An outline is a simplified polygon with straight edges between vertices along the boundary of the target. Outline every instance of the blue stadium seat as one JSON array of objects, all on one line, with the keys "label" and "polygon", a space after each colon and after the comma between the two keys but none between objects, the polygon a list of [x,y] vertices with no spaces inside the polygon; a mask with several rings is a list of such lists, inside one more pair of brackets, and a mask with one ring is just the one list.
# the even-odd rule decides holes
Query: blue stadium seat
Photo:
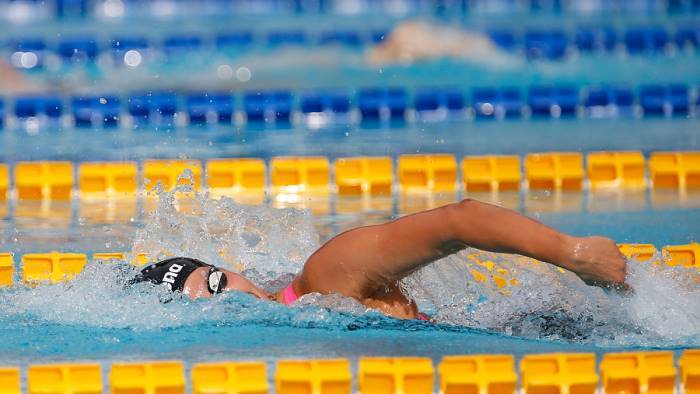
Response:
[{"label": "blue stadium seat", "polygon": [[292,96],[290,92],[285,90],[277,91],[255,91],[247,92],[244,96],[244,108],[249,122],[267,122],[273,120],[277,122],[289,122],[291,113],[292,103]]},{"label": "blue stadium seat", "polygon": [[83,58],[86,60],[94,61],[98,54],[98,46],[96,40],[92,38],[68,38],[59,41],[57,51],[59,56],[65,60],[73,60],[77,58]]},{"label": "blue stadium seat", "polygon": [[557,117],[574,116],[579,102],[577,88],[570,86],[563,85],[559,86],[535,86],[530,88],[528,94],[528,102],[533,116],[548,116]]},{"label": "blue stadium seat", "polygon": [[625,43],[628,53],[633,54],[651,53],[662,52],[669,41],[668,33],[663,27],[645,27],[643,28],[630,28],[625,33]]},{"label": "blue stadium seat", "polygon": [[579,51],[583,52],[602,51],[612,51],[617,43],[617,35],[614,29],[609,27],[599,28],[578,27],[576,31],[574,40],[575,44]]},{"label": "blue stadium seat", "polygon": [[191,94],[186,97],[186,109],[191,124],[205,124],[207,121],[207,116],[211,113],[216,115],[217,123],[231,123],[234,110],[233,98],[230,94],[221,92],[206,92],[198,94]]},{"label": "blue stadium seat", "polygon": [[163,46],[165,53],[172,54],[200,50],[202,46],[202,40],[200,37],[193,35],[178,35],[174,36],[166,37],[163,42]]},{"label": "blue stadium seat", "polygon": [[71,105],[76,127],[90,127],[97,121],[106,127],[117,127],[120,113],[120,99],[115,96],[77,96],[72,98]]},{"label": "blue stadium seat", "polygon": [[178,108],[177,97],[174,93],[166,92],[146,92],[131,95],[128,99],[128,113],[138,122],[149,122],[155,115],[167,121],[172,119],[177,112]]},{"label": "blue stadium seat", "polygon": [[5,104],[4,100],[0,99],[0,128],[1,130],[4,126],[5,122]]},{"label": "blue stadium seat", "polygon": [[643,110],[645,116],[656,116],[687,115],[689,110],[689,104],[688,87],[684,85],[645,85],[640,87],[639,94],[639,103]]},{"label": "blue stadium seat", "polygon": [[682,27],[677,30],[675,34],[674,40],[676,45],[680,48],[687,46],[691,46],[694,48],[698,48],[700,45],[700,26],[695,26],[693,27],[689,26],[687,27]]},{"label": "blue stadium seat", "polygon": [[252,32],[248,31],[242,31],[240,32],[233,32],[221,33],[216,36],[215,42],[218,49],[238,49],[247,47],[251,45],[253,41],[253,36]]},{"label": "blue stadium seat", "polygon": [[403,119],[406,111],[408,98],[406,92],[403,88],[391,88],[378,87],[374,88],[368,88],[359,90],[357,94],[357,105],[363,120],[379,120],[382,116],[382,112],[386,111],[390,119],[397,120]]},{"label": "blue stadium seat", "polygon": [[306,35],[304,31],[298,30],[287,30],[283,31],[275,31],[269,32],[268,37],[268,44],[272,47],[276,47],[290,45],[303,45],[307,44],[308,40]]},{"label": "blue stadium seat", "polygon": [[521,98],[520,91],[516,88],[507,87],[503,88],[477,88],[472,91],[472,106],[475,112],[476,118],[509,118],[520,117],[522,114],[523,103]]},{"label": "blue stadium seat", "polygon": [[320,45],[341,45],[351,47],[357,47],[363,44],[362,40],[358,32],[350,30],[331,30],[329,31],[322,32],[319,41]]},{"label": "blue stadium seat", "polygon": [[63,110],[63,104],[61,98],[57,96],[20,96],[15,99],[14,113],[16,117],[24,119],[30,117],[44,116],[55,119],[60,118]]},{"label": "blue stadium seat", "polygon": [[514,35],[512,31],[504,30],[493,30],[488,32],[489,36],[494,43],[501,48],[507,51],[513,51],[516,49],[517,43]]},{"label": "blue stadium seat", "polygon": [[449,89],[431,88],[417,90],[414,99],[414,107],[417,112],[434,111],[440,109],[446,109],[449,111],[460,111],[464,109],[464,97],[461,91]]},{"label": "blue stadium seat", "polygon": [[525,34],[525,46],[526,54],[529,59],[536,59],[545,58],[551,60],[558,60],[563,58],[566,54],[568,43],[567,39],[563,32],[555,30],[556,31],[530,31]]}]

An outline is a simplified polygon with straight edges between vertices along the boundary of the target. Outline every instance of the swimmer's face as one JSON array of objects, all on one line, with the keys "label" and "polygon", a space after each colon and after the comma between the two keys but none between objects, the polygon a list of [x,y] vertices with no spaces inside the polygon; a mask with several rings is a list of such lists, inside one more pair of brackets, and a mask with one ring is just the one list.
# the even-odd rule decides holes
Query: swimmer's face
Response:
[{"label": "swimmer's face", "polygon": [[[199,267],[189,275],[184,285],[183,292],[192,298],[211,297],[212,295],[208,289],[208,279],[210,267]],[[239,291],[247,293],[261,299],[268,299],[272,300],[273,296],[261,289],[257,287],[247,279],[241,275],[225,269],[220,269],[226,276],[227,284],[223,291]]]}]

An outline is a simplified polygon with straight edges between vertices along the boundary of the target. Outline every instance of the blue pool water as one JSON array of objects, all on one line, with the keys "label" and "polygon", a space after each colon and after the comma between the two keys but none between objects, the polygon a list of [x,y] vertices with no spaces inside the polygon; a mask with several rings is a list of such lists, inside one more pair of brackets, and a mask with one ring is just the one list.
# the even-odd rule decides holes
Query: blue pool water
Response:
[{"label": "blue pool water", "polygon": [[[571,275],[529,265],[518,258],[471,251],[448,258],[412,277],[405,285],[426,312],[434,315],[438,324],[393,320],[337,297],[308,297],[292,309],[231,293],[206,302],[175,298],[149,286],[123,286],[135,269],[119,264],[89,264],[84,273],[69,284],[0,290],[0,364],[23,364],[57,360],[112,360],[176,358],[191,362],[225,359],[275,359],[289,357],[358,357],[362,355],[416,355],[437,358],[446,354],[491,353],[525,353],[580,350],[599,352],[633,348],[679,349],[700,346],[700,273],[630,261],[629,281],[636,291],[624,297],[584,286]],[[661,117],[623,116],[597,120],[583,116],[565,119],[456,120],[373,125],[339,124],[316,128],[300,125],[255,127],[248,124],[167,127],[155,125],[109,129],[76,128],[67,123],[27,127],[19,122],[0,131],[0,163],[33,160],[107,161],[158,158],[272,157],[279,155],[322,155],[330,157],[416,153],[487,154],[523,154],[547,151],[641,150],[645,155],[658,150],[700,150],[700,120],[694,108],[689,116]],[[458,86],[466,92],[478,86],[519,87],[551,83],[584,86],[604,83],[630,85],[681,83],[690,87],[691,98],[698,97],[700,58],[697,50],[635,56],[619,52],[572,55],[564,59],[528,61],[522,52],[508,52],[498,61],[438,60],[409,65],[370,66],[364,59],[365,48],[286,47],[272,48],[258,43],[244,52],[226,53],[207,48],[197,53],[166,58],[155,56],[137,68],[117,66],[102,58],[94,64],[48,64],[46,69],[25,71],[27,80],[65,95],[109,92],[124,95],[137,90],[172,89],[180,94],[189,90],[283,88],[297,92],[312,88],[360,88],[374,85],[403,87]],[[248,275],[267,288],[276,289],[287,283],[313,249],[336,233],[352,227],[386,220],[431,204],[394,197],[372,211],[344,213],[341,199],[301,204],[303,211],[244,206],[200,195],[195,203],[197,214],[179,214],[164,195],[158,203],[144,200],[53,203],[48,207],[14,200],[0,204],[0,250],[17,254],[55,250],[83,252],[136,251],[193,255],[230,267],[234,262],[216,253],[223,249],[244,263]],[[645,191],[637,193],[505,194],[497,196],[461,193],[444,197],[445,202],[470,197],[500,203],[575,235],[603,234],[621,242],[663,245],[697,242],[700,231],[700,195]],[[520,31],[541,22],[573,32],[576,26],[613,24],[622,31],[629,26],[658,24],[673,29],[698,22],[693,16],[536,16],[515,22],[494,14],[484,20],[468,19],[462,23],[478,31],[507,27]],[[115,34],[131,29],[130,20],[104,23],[88,20],[69,26],[65,22],[8,27],[2,37],[39,36],[57,40],[57,36],[99,31],[98,39],[106,42]],[[474,281],[467,270],[470,252],[510,270],[522,283],[508,294]],[[334,17],[306,30],[318,31],[338,25],[366,32],[390,28],[395,19]],[[249,20],[237,27],[262,34],[270,29],[306,26],[315,19],[281,18]],[[227,19],[183,22],[182,31],[197,31],[210,38],[232,23]],[[160,40],[175,30],[172,21],[153,21],[131,32]],[[223,64],[235,71],[244,66],[252,73],[247,81],[221,72]],[[275,201],[265,201],[267,206],[280,207]]]}]

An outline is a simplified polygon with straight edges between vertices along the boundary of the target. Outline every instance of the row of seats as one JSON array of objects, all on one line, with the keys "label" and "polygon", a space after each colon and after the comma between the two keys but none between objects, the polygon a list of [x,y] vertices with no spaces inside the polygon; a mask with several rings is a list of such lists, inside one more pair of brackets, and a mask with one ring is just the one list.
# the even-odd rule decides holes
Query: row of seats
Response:
[{"label": "row of seats", "polygon": [[[252,158],[213,159],[206,161],[206,179],[209,190],[230,193],[255,191],[264,193],[268,185],[273,193],[327,193],[334,191],[341,195],[391,195],[397,186],[404,191],[456,192],[460,183],[466,192],[534,190],[582,190],[588,184],[589,189],[643,189],[650,186],[656,189],[689,190],[700,189],[700,152],[653,152],[647,161],[640,151],[588,153],[585,168],[583,154],[575,152],[532,153],[524,157],[524,167],[518,155],[464,156],[459,167],[456,156],[448,154],[411,154],[398,156],[396,176],[392,157],[349,157],[336,159],[332,167],[327,157],[275,157],[269,161],[269,170],[264,160]],[[75,184],[75,171],[73,162],[36,161],[15,163],[11,185],[8,165],[0,163],[0,199],[5,199],[13,188],[19,200],[68,200],[72,198]],[[137,162],[87,162],[78,164],[78,191],[81,196],[137,194],[139,190],[139,172]],[[144,160],[141,173],[146,191],[160,184],[164,190],[171,190],[178,184],[192,183],[194,189],[201,189],[203,170],[198,160]]]},{"label": "row of seats", "polygon": [[[679,375],[680,386],[689,394],[700,391],[700,350],[688,349],[679,357],[677,369],[672,351],[642,351],[604,354],[597,369],[595,353],[549,353],[524,355],[520,360],[517,374],[515,357],[511,355],[482,355],[444,356],[437,367],[439,392],[445,394],[468,393],[495,394],[514,394],[520,386],[523,393],[560,393],[595,394],[601,385],[607,393],[642,393],[673,394],[676,389],[676,380]],[[430,358],[412,357],[361,357],[357,364],[357,389],[360,393],[383,394],[431,394],[435,392],[435,368]],[[276,394],[352,393],[353,383],[350,361],[346,359],[309,359],[305,360],[280,360],[275,363],[274,386]],[[250,393],[260,394],[270,392],[267,363],[263,361],[238,361],[193,364],[190,375],[192,394],[225,393]],[[185,367],[181,361],[151,361],[147,362],[112,363],[108,375],[110,394],[155,393],[184,394],[186,389]],[[27,394],[52,393],[72,393],[95,394],[104,392],[102,366],[98,363],[31,365],[27,367]],[[5,367],[0,369],[0,382],[5,384],[3,394],[20,394],[20,376],[18,367]]]},{"label": "row of seats", "polygon": [[[202,50],[213,47],[221,51],[241,50],[264,43],[267,47],[322,45],[337,45],[356,47],[380,42],[386,38],[388,33],[384,30],[367,32],[348,29],[335,29],[314,33],[300,29],[268,31],[263,37],[250,31],[223,32],[211,37],[194,34],[178,34],[167,36],[157,43],[144,36],[130,36],[116,37],[107,42],[100,42],[92,36],[66,37],[52,44],[41,38],[18,38],[9,40],[6,44],[11,53],[32,53],[36,58],[32,68],[42,66],[47,53],[52,52],[67,61],[79,59],[94,61],[103,52],[110,52],[120,60],[128,50],[140,51],[159,50],[168,55],[173,55]],[[544,58],[555,60],[564,58],[571,46],[582,52],[612,51],[622,44],[630,54],[648,54],[662,52],[671,44],[681,48],[690,47],[697,48],[700,41],[700,26],[690,25],[676,27],[672,32],[661,26],[630,27],[620,34],[614,27],[579,27],[573,32],[557,29],[530,29],[521,34],[512,30],[492,30],[487,33],[494,42],[505,50],[514,51],[521,48],[530,59]]]},{"label": "row of seats", "polygon": [[576,117],[582,112],[585,116],[596,117],[642,114],[647,117],[670,116],[688,116],[700,110],[700,98],[695,89],[686,85],[667,85],[644,85],[636,89],[617,86],[600,86],[585,88],[563,85],[529,87],[526,93],[518,88],[473,88],[470,103],[461,89],[445,88],[418,88],[412,95],[404,88],[368,88],[358,90],[354,95],[346,91],[305,91],[296,95],[287,90],[261,91],[246,91],[240,98],[228,92],[205,92],[180,95],[172,92],[141,92],[122,97],[115,95],[81,95],[72,97],[68,102],[61,96],[52,94],[21,96],[7,101],[13,108],[6,110],[5,100],[0,99],[0,127],[4,124],[5,117],[10,114],[19,120],[37,118],[60,120],[68,112],[77,127],[117,127],[124,116],[139,124],[171,122],[180,114],[186,116],[191,125],[200,125],[209,123],[228,124],[234,122],[238,111],[249,123],[290,123],[295,112],[305,116],[322,113],[347,122],[355,110],[364,122],[387,120],[405,121],[412,109],[418,120],[434,119],[437,114],[446,117],[464,117],[468,112],[478,119],[519,118],[529,113],[533,117],[545,118]]},{"label": "row of seats", "polygon": [[[21,258],[21,281],[26,284],[41,283],[58,283],[69,280],[79,274],[84,268],[88,261],[87,254],[50,252],[25,254]],[[640,262],[658,264],[662,263],[672,267],[677,266],[700,269],[700,243],[692,243],[683,245],[671,245],[663,247],[660,252],[651,244],[619,244],[621,252],[628,257]],[[94,253],[91,258],[95,262],[128,261],[132,264],[140,266],[153,262],[149,256],[140,253],[135,255],[119,252],[107,252],[103,253]],[[0,253],[0,287],[15,285],[15,269],[14,256],[9,253]],[[485,266],[490,272],[493,268],[487,262],[475,261],[478,265]],[[479,278],[477,273],[474,278],[479,281],[483,281],[484,277]],[[509,272],[497,272],[507,277]],[[516,281],[510,284],[517,284],[517,278],[512,278]]]}]

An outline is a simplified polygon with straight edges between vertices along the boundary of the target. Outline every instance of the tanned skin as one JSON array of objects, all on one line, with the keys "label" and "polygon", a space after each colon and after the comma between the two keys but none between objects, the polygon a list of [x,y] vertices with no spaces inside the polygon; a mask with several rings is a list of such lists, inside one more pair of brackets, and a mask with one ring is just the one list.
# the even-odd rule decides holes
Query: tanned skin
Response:
[{"label": "tanned skin", "polygon": [[[292,287],[299,296],[310,293],[330,294],[335,293],[354,298],[363,304],[393,317],[412,319],[417,317],[418,312],[414,302],[403,295],[398,289],[397,282],[411,273],[439,259],[468,247],[493,252],[519,254],[572,271],[589,285],[625,288],[626,261],[613,240],[602,237],[576,237],[562,233],[514,211],[474,200],[467,199],[460,202],[406,216],[384,224],[361,227],[341,233],[328,241],[308,258],[301,273],[292,281]],[[224,269],[229,280],[226,290],[237,290],[247,292],[256,296],[282,302],[283,293],[268,294],[240,275]],[[185,282],[185,292],[193,297],[209,296],[206,290],[206,268],[199,268]]]}]

